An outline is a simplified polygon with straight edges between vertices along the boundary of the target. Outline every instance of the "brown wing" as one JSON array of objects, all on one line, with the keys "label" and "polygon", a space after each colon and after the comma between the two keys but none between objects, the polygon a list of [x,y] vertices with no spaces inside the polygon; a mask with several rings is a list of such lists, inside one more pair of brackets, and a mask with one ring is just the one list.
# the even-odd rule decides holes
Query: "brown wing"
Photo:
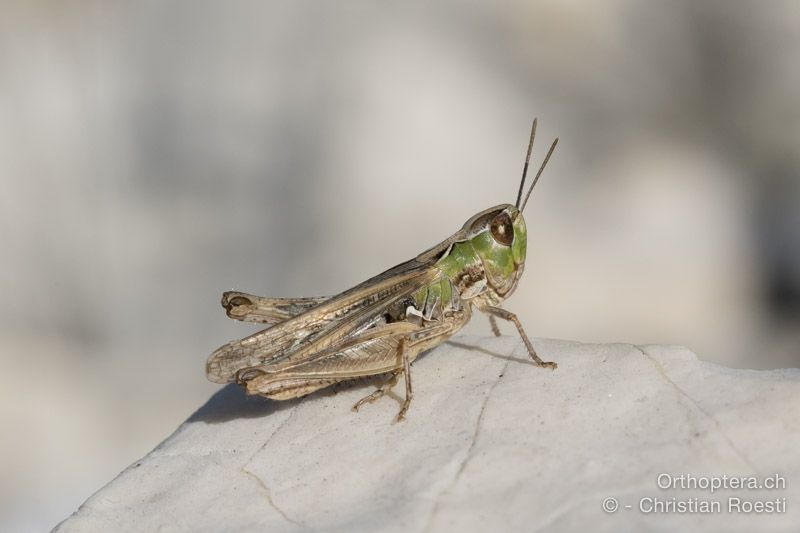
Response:
[{"label": "brown wing", "polygon": [[261,395],[274,399],[286,399],[302,396],[331,384],[352,378],[379,374],[391,371],[398,368],[398,347],[401,339],[420,326],[407,322],[400,322],[376,327],[346,339],[331,348],[314,353],[307,359],[268,364],[244,369],[238,373],[237,380],[246,387],[248,393]]},{"label": "brown wing", "polygon": [[[290,298],[275,298],[265,297],[238,291],[226,291],[222,297],[221,304],[229,318],[254,323],[277,324],[311,309],[330,299],[331,296]],[[394,274],[396,269],[401,272],[413,267],[433,264],[446,252],[453,243],[463,239],[465,232],[461,230],[448,239],[436,245],[418,256],[413,260],[381,274],[377,278]]]},{"label": "brown wing", "polygon": [[413,361],[421,351],[436,345],[460,329],[469,318],[469,312],[461,312],[448,317],[434,324],[420,325],[405,321],[378,326],[344,339],[339,343],[325,350],[317,352],[302,360],[288,361],[243,369],[237,373],[237,380],[246,387],[248,393],[261,395],[278,400],[300,397],[337,382],[354,378],[381,374],[397,370],[403,364],[399,348],[402,339],[407,338],[406,348],[409,359]]},{"label": "brown wing", "polygon": [[438,270],[432,267],[432,263],[422,263],[414,259],[395,267],[304,312],[267,329],[240,340],[230,342],[217,350],[209,357],[206,368],[208,377],[211,381],[225,383],[235,380],[237,372],[244,368],[273,364],[286,360],[300,360],[313,353],[322,351],[373,323],[378,323],[386,309],[391,303],[408,297],[424,286],[432,282],[439,274]]}]

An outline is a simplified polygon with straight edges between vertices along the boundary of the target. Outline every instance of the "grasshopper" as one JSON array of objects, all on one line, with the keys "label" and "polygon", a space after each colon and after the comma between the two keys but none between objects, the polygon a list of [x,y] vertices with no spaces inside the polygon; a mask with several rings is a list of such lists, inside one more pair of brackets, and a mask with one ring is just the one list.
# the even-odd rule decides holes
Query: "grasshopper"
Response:
[{"label": "grasshopper", "polygon": [[470,320],[473,307],[488,315],[494,334],[499,335],[496,318],[512,322],[516,327],[535,366],[556,369],[556,362],[544,362],[538,355],[515,314],[499,306],[513,293],[524,270],[527,234],[522,212],[558,141],[554,140],[523,200],[522,195],[535,137],[537,122],[534,118],[521,180],[515,204],[502,204],[477,213],[449,238],[419,255],[335,296],[299,298],[269,298],[233,291],[223,293],[222,304],[230,318],[269,325],[267,329],[220,347],[208,359],[206,369],[208,379],[217,383],[237,382],[249,393],[277,400],[297,398],[337,383],[367,376],[385,375],[386,379],[376,390],[356,403],[353,410],[380,398],[396,384],[401,374],[405,381],[405,398],[396,420],[405,418],[412,398],[411,364],[421,352],[439,345],[462,328]]}]

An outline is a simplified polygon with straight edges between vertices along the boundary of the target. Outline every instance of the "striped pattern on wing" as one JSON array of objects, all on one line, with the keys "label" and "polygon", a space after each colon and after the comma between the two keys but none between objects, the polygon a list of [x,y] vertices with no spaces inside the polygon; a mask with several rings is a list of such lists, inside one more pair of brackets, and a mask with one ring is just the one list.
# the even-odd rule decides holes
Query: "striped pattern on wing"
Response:
[{"label": "striped pattern on wing", "polygon": [[302,360],[312,354],[326,349],[367,326],[382,314],[391,303],[409,296],[422,287],[430,283],[440,274],[438,269],[414,259],[395,267],[298,315],[292,317],[274,326],[240,340],[233,341],[221,347],[210,356],[206,366],[207,374],[211,382],[226,383],[235,380],[237,373],[244,368],[274,364],[286,360]]},{"label": "striped pattern on wing", "polygon": [[305,359],[297,361],[285,360],[279,363],[257,366],[241,370],[238,374],[238,381],[245,386],[249,394],[256,394],[275,399],[286,399],[302,396],[336,382],[359,377],[381,374],[395,370],[402,364],[398,348],[401,339],[421,327],[409,322],[399,322],[375,327],[353,336],[326,350],[317,352]]}]

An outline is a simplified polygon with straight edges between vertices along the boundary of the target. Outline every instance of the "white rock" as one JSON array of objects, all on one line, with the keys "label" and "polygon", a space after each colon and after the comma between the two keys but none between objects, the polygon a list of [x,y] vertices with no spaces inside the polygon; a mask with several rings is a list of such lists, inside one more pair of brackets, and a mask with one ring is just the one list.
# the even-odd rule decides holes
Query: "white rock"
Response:
[{"label": "white rock", "polygon": [[[797,531],[800,511],[800,369],[769,371],[734,370],[702,362],[686,348],[661,346],[593,345],[551,340],[536,340],[542,358],[559,362],[555,372],[531,366],[519,338],[460,337],[419,358],[412,369],[415,396],[406,422],[392,423],[403,394],[402,380],[392,395],[353,413],[349,407],[373,388],[367,384],[287,402],[246,397],[235,385],[223,388],[151,453],[125,470],[58,527],[58,531],[518,531],[551,530],[633,531],[654,530]],[[785,489],[718,490],[658,489],[658,474],[696,476],[751,476],[785,479]],[[720,513],[644,513],[638,509],[642,498],[658,498],[665,501],[720,501]],[[728,500],[785,502],[786,512],[740,514],[728,512]],[[615,513],[603,512],[602,503],[613,496],[621,505]]]}]

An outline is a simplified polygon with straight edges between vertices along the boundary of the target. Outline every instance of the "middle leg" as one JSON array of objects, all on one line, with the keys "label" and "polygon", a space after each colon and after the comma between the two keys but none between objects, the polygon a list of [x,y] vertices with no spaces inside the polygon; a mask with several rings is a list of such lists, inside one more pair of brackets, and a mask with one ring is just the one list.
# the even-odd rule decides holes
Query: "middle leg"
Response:
[{"label": "middle leg", "polygon": [[396,370],[391,373],[390,377],[373,392],[370,394],[362,398],[352,406],[352,410],[356,412],[365,404],[374,402],[382,397],[396,385],[400,371]]}]

